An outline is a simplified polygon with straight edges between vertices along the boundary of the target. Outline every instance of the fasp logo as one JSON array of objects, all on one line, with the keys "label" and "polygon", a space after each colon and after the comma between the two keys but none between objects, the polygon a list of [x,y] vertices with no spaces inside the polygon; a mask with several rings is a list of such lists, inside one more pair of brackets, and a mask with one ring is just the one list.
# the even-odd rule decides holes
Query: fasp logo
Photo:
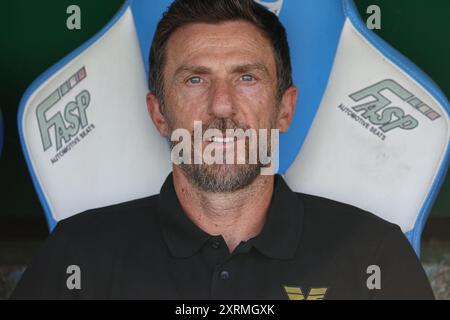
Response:
[{"label": "fasp logo", "polygon": [[439,119],[441,115],[395,81],[391,79],[387,79],[382,81],[349,95],[353,101],[358,102],[367,98],[372,98],[371,101],[351,107],[355,112],[360,113],[362,117],[368,120],[374,125],[379,126],[379,129],[385,133],[394,129],[398,128],[406,130],[411,130],[415,128],[419,125],[419,121],[415,117],[406,114],[405,110],[397,106],[392,105],[392,101],[385,96],[382,91],[387,90],[394,94],[408,105],[421,113],[427,118],[432,121]]},{"label": "fasp logo", "polygon": [[357,112],[362,112],[361,116],[374,125],[379,126],[379,129],[385,133],[391,130],[398,128],[406,130],[411,130],[417,127],[419,123],[417,119],[410,115],[406,115],[404,110],[397,106],[392,106],[390,100],[380,92],[384,90],[389,90],[404,101],[408,101],[414,95],[405,89],[396,82],[390,79],[387,79],[349,95],[352,100],[356,102],[370,97],[375,100],[352,107],[353,110]]},{"label": "fasp logo", "polygon": [[87,90],[80,90],[71,97],[69,102],[63,107],[57,104],[60,100],[75,88],[87,76],[85,67],[83,67],[62,84],[37,106],[36,113],[37,122],[40,133],[43,150],[46,152],[54,146],[56,153],[49,158],[53,165],[72,150],[71,149],[88,136],[88,135],[95,127],[93,123],[89,123],[88,118],[88,111],[91,101],[91,93]]},{"label": "fasp logo", "polygon": [[[87,76],[84,67],[66,81],[50,95],[40,103],[36,110],[36,114],[44,152],[56,144],[56,151],[59,151],[63,146],[63,144],[67,144],[78,134],[80,130],[88,126],[88,120],[86,111],[89,106],[91,98],[89,91],[84,90],[77,94],[74,100],[69,102],[65,107],[63,112],[59,111],[50,116],[48,115],[53,107],[68,93],[80,82]],[[52,131],[54,140],[52,140]]]},{"label": "fasp logo", "polygon": [[[407,131],[413,130],[419,126],[419,120],[426,119],[425,121],[434,121],[440,118],[441,115],[411,92],[392,79],[386,79],[381,81],[348,95],[348,97],[359,104],[349,107],[341,103],[337,108],[345,114],[346,114],[363,128],[384,141],[387,137],[387,133],[396,129]],[[410,112],[415,110],[414,117]],[[420,114],[425,116],[421,118]]]}]

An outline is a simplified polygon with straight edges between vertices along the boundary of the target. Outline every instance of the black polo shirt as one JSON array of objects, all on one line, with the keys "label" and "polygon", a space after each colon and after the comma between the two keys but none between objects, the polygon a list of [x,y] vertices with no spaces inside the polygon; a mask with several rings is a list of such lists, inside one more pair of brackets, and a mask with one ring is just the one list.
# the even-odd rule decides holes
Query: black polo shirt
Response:
[{"label": "black polo shirt", "polygon": [[[174,190],[172,174],[165,182],[159,195],[85,212],[60,222],[43,247],[29,266],[14,293],[12,298],[113,299],[288,299],[294,300],[311,299],[389,299],[434,298],[429,283],[421,265],[410,245],[398,227],[358,208],[322,198],[293,192],[280,176],[276,176],[274,191],[265,224],[260,234],[246,242],[241,242],[231,255],[222,236],[211,236],[196,226],[183,212]],[[74,273],[67,268],[72,265],[78,266],[81,289],[68,289],[67,281]]]}]

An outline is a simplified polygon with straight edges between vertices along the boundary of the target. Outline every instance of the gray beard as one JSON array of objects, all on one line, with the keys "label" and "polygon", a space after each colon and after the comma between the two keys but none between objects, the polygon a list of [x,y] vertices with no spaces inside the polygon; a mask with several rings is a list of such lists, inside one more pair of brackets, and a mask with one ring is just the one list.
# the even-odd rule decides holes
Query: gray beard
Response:
[{"label": "gray beard", "polygon": [[186,175],[189,181],[201,191],[215,193],[228,193],[237,191],[250,185],[257,177],[260,174],[261,164],[225,164],[219,165],[215,164],[211,165],[203,164],[180,164],[179,166]]},{"label": "gray beard", "polygon": [[[244,188],[251,184],[259,175],[263,166],[258,160],[257,164],[189,164],[182,163],[179,166],[182,170],[190,182],[201,191],[215,193],[225,193],[234,192]],[[217,119],[208,126],[208,128],[214,128],[223,131],[227,129],[236,129],[240,128],[246,130],[245,126],[241,126],[228,119]],[[248,156],[248,146],[246,143],[246,153]],[[191,154],[194,155],[194,150],[192,146]],[[169,141],[172,148],[175,145]]]}]

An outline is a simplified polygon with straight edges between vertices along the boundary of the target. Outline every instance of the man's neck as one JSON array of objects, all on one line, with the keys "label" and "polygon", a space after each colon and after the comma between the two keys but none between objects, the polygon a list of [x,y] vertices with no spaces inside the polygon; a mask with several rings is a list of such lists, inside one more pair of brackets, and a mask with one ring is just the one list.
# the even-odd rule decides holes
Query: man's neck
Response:
[{"label": "man's neck", "polygon": [[274,176],[260,175],[248,186],[236,192],[220,193],[204,192],[193,186],[179,167],[174,166],[173,175],[175,190],[180,203],[183,210],[191,221],[208,234],[213,235],[222,235],[231,253],[242,241],[246,241],[258,235],[263,228],[273,192],[274,186]]}]

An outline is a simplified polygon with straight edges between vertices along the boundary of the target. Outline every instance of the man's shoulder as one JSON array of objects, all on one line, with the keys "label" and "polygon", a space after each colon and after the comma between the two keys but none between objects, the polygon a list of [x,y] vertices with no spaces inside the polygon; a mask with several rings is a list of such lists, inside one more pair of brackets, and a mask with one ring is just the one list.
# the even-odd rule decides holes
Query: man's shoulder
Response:
[{"label": "man's shoulder", "polygon": [[[367,298],[382,299],[433,299],[433,294],[424,271],[412,247],[398,225],[389,222],[371,213],[351,205],[315,196],[303,194],[297,194],[304,208],[303,238],[302,245],[299,251],[306,255],[308,261],[317,268],[324,266],[329,267],[332,275],[334,286],[342,288],[342,294],[352,297],[358,291],[367,293]],[[376,274],[368,268],[373,266],[378,267],[377,272],[379,278],[381,274],[381,289],[371,291],[367,285],[371,275]]]},{"label": "man's shoulder", "polygon": [[334,221],[337,219],[342,223],[366,223],[378,225],[392,225],[392,224],[374,214],[352,205],[330,199],[308,194],[296,193],[298,197],[302,202],[307,212],[313,212],[313,218],[321,219],[330,219]]},{"label": "man's shoulder", "polygon": [[132,234],[145,229],[148,231],[155,227],[157,219],[157,209],[158,195],[147,197],[98,208],[88,210],[70,217],[59,222],[56,230],[67,235],[76,235],[78,239],[80,236],[91,237],[106,236],[110,235],[119,236],[128,233]]},{"label": "man's shoulder", "polygon": [[375,239],[379,240],[386,234],[392,232],[397,233],[401,233],[399,226],[387,221],[372,213],[352,205],[313,195],[300,193],[296,193],[303,205],[304,209],[304,227],[312,231],[321,230],[322,234],[337,236],[342,239],[355,240],[366,240],[371,242]]}]

